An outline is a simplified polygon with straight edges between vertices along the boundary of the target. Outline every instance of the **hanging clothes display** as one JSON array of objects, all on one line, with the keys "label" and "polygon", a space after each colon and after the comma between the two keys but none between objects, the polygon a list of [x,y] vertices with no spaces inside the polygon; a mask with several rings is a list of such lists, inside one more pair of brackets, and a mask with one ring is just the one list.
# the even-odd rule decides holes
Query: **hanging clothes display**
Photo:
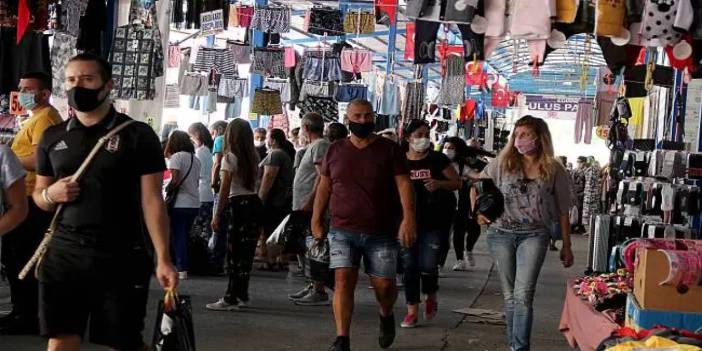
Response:
[{"label": "hanging clothes display", "polygon": [[582,98],[578,101],[578,106],[576,116],[574,138],[575,136],[574,142],[577,144],[582,141],[586,144],[590,144],[592,139],[593,119],[592,115],[593,109],[593,104],[590,99]]},{"label": "hanging clothes display", "polygon": [[410,119],[420,119],[422,116],[422,110],[425,99],[425,85],[420,80],[415,82],[408,82],[405,86],[404,98],[402,102],[402,115],[406,121]]},{"label": "hanging clothes display", "polygon": [[281,96],[280,92],[276,90],[264,89],[257,89],[255,92],[251,110],[252,113],[269,116],[283,113]]},{"label": "hanging clothes display", "polygon": [[321,114],[325,123],[338,122],[338,103],[332,98],[310,96],[299,103],[300,111],[300,115],[303,116],[308,113],[312,112]]},{"label": "hanging clothes display", "polygon": [[254,56],[253,62],[251,65],[251,73],[260,75],[267,77],[287,78],[287,71],[284,65],[284,55],[285,53],[283,48],[255,48],[253,58]]},{"label": "hanging clothes display", "polygon": [[206,76],[201,74],[196,73],[186,72],[183,76],[179,84],[180,88],[180,95],[197,96],[206,96],[209,84]]},{"label": "hanging clothes display", "polygon": [[289,8],[285,7],[267,6],[269,7],[257,7],[254,12],[253,19],[251,23],[251,27],[256,30],[268,33],[286,33],[290,31],[291,22],[291,12]]},{"label": "hanging clothes display", "polygon": [[372,62],[372,54],[369,50],[351,49],[343,49],[341,52],[340,62],[341,70],[346,72],[350,72],[356,74],[364,72],[368,72],[372,71],[373,67]]},{"label": "hanging clothes display", "polygon": [[77,38],[67,33],[55,32],[50,54],[51,58],[52,86],[52,94],[56,97],[65,97],[66,95],[65,90],[63,86],[65,78],[64,76],[65,66],[69,59],[77,54],[76,45]]},{"label": "hanging clothes display", "polygon": [[198,51],[195,63],[191,69],[195,72],[203,72],[208,73],[213,70],[220,74],[235,75],[239,74],[234,53],[230,49],[224,48],[201,47]]},{"label": "hanging clothes display", "polygon": [[304,65],[302,75],[304,79],[315,81],[338,81],[342,79],[341,66],[339,56],[331,50],[322,49],[320,50],[311,50],[305,52]]},{"label": "hanging clothes display", "polygon": [[[475,0],[471,1],[459,0],[442,0],[438,1],[426,0],[408,0],[405,15],[411,19],[421,19],[426,21],[470,24],[476,15],[483,13],[483,0]],[[417,32],[421,31],[417,28]]]},{"label": "hanging clothes display", "polygon": [[[442,23],[422,20],[417,19],[415,23],[414,48],[414,64],[423,64],[435,62],[436,42],[439,28]],[[467,23],[457,25],[462,37],[463,51],[463,55],[466,59],[471,60],[475,59],[484,60],[484,35],[475,33]]]},{"label": "hanging clothes display", "polygon": [[368,86],[361,84],[342,84],[337,87],[335,97],[336,101],[341,102],[350,102],[357,99],[362,99],[366,100],[368,93]]},{"label": "hanging clothes display", "polygon": [[60,17],[60,22],[59,31],[65,32],[75,37],[78,37],[80,33],[80,21],[84,14],[88,6],[88,0],[65,0],[61,1],[60,8],[61,12]]},{"label": "hanging clothes display", "polygon": [[236,97],[241,98],[248,97],[249,93],[249,83],[247,78],[241,78],[234,76],[230,76],[224,75],[220,78],[217,91],[217,95],[221,97],[228,98],[232,98]]},{"label": "hanging clothes display", "polygon": [[600,213],[601,182],[601,173],[600,168],[595,166],[596,167],[589,167],[585,172],[586,181],[585,185],[583,205],[583,223],[589,224],[591,217]]},{"label": "hanging clothes display", "polygon": [[26,32],[22,40],[18,45],[16,42],[16,28],[12,27],[0,27],[0,94],[8,94],[12,91],[16,90],[20,79],[23,74],[36,71],[43,72],[49,72],[51,69],[51,60],[49,46],[49,36],[41,32],[31,31]]},{"label": "hanging clothes display", "polygon": [[386,115],[400,115],[400,91],[399,84],[394,83],[392,75],[384,80],[379,96],[377,96],[376,110],[377,114]]},{"label": "hanging clothes display", "polygon": [[164,104],[164,108],[180,108],[180,101],[179,86],[176,84],[167,84],[165,90]]},{"label": "hanging clothes display", "polygon": [[153,100],[155,95],[155,78],[163,75],[163,52],[160,32],[158,27],[149,28],[131,25],[126,25],[116,28],[109,62],[112,64],[114,86],[113,96],[118,99]]},{"label": "hanging clothes display", "polygon": [[368,11],[359,10],[355,11],[351,11],[347,12],[344,18],[343,26],[344,32],[348,33],[357,34],[369,34],[375,32],[375,14]]},{"label": "hanging clothes display", "polygon": [[396,23],[397,13],[399,2],[399,0],[374,0],[375,8],[376,23],[379,24],[388,26]]},{"label": "hanging clothes display", "polygon": [[646,0],[643,19],[641,26],[641,34],[643,38],[648,41],[648,46],[655,46],[664,47],[668,45],[673,45],[680,41],[682,37],[681,32],[685,32],[690,29],[694,16],[693,8],[690,0],[661,1],[655,0]]},{"label": "hanging clothes display", "polygon": [[229,40],[227,40],[227,49],[232,52],[233,58],[235,63],[240,64],[246,64],[251,63],[252,49],[251,45],[245,43]]},{"label": "hanging clothes display", "polygon": [[449,55],[446,60],[446,67],[444,76],[442,79],[441,89],[437,103],[442,106],[457,106],[463,103],[465,99],[465,62],[463,57],[458,55]]},{"label": "hanging clothes display", "polygon": [[326,7],[315,7],[310,9],[307,17],[308,20],[304,29],[311,34],[335,36],[343,34],[344,30],[342,20],[342,13],[338,8]]},{"label": "hanging clothes display", "polygon": [[608,0],[606,1],[597,1],[596,5],[597,9],[596,9],[595,34],[599,36],[612,36],[616,37],[620,35],[623,29],[625,29],[624,24],[626,11],[625,0]]},{"label": "hanging clothes display", "polygon": [[264,88],[279,91],[281,94],[281,100],[284,104],[291,102],[291,97],[290,84],[288,80],[277,80],[268,78],[264,81],[263,86]]}]

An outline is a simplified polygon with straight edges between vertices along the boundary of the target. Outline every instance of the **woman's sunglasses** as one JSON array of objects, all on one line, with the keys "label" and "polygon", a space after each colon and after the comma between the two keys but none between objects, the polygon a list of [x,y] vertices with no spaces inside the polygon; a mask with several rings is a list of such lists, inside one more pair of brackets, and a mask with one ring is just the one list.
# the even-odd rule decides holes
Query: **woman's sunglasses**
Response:
[{"label": "woman's sunglasses", "polygon": [[526,194],[528,191],[528,184],[532,182],[533,180],[534,179],[523,178],[521,179],[519,179],[519,190],[522,194]]}]

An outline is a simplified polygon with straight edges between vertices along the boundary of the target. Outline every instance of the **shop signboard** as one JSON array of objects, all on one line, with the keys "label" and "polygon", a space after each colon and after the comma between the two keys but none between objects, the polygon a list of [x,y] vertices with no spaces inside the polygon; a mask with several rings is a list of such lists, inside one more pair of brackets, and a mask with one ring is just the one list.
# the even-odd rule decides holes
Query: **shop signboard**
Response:
[{"label": "shop signboard", "polygon": [[10,114],[15,115],[25,115],[28,113],[27,112],[21,104],[20,105],[19,98],[19,92],[13,91],[10,95]]},{"label": "shop signboard", "polygon": [[223,9],[201,13],[200,18],[201,16],[201,30],[200,34],[203,36],[207,36],[216,34],[224,30]]},{"label": "shop signboard", "polygon": [[579,98],[568,97],[566,96],[542,95],[526,95],[526,106],[530,113],[536,117],[555,119],[575,119],[578,107]]}]

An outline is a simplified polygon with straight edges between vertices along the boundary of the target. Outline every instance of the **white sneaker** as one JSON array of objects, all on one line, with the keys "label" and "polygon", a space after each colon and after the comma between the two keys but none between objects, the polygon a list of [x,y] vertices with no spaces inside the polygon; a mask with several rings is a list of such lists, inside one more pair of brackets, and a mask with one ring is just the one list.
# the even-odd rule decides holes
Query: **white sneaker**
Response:
[{"label": "white sneaker", "polygon": [[456,262],[452,268],[453,271],[466,271],[467,269],[467,265],[465,260],[460,260]]},{"label": "white sneaker", "polygon": [[187,280],[188,278],[188,272],[186,271],[180,271],[182,272],[178,272],[178,276],[179,280]]},{"label": "white sneaker", "polygon": [[217,302],[209,304],[206,305],[206,309],[214,311],[235,311],[239,310],[239,306],[232,304],[227,303],[223,298],[220,298]]},{"label": "white sneaker", "polygon": [[240,309],[244,309],[251,308],[251,306],[250,301],[246,301],[240,300],[237,305],[238,308]]},{"label": "white sneaker", "polygon": [[306,306],[325,306],[330,305],[329,295],[324,291],[319,291],[315,289],[311,289],[306,296],[293,302],[297,305]]},{"label": "white sneaker", "polygon": [[466,255],[466,259],[470,267],[475,267],[476,263],[475,262],[474,256],[472,252],[467,252]]},{"label": "white sneaker", "polygon": [[293,301],[298,300],[308,295],[308,293],[314,289],[314,284],[310,284],[306,286],[306,287],[295,293],[291,294],[288,295],[289,300]]}]

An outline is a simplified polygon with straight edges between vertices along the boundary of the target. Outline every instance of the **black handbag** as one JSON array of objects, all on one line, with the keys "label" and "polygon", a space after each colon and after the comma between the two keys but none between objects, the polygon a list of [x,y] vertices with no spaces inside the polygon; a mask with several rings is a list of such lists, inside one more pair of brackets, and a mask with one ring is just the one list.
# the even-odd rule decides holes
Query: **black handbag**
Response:
[{"label": "black handbag", "polygon": [[153,336],[152,351],[196,351],[191,302],[189,296],[178,296],[175,291],[169,290],[163,300],[159,302]]},{"label": "black handbag", "polygon": [[194,156],[195,155],[191,154],[191,162],[187,172],[183,178],[176,185],[172,187],[168,187],[166,193],[165,201],[167,209],[170,210],[174,208],[180,188],[191,172],[194,160]]}]

